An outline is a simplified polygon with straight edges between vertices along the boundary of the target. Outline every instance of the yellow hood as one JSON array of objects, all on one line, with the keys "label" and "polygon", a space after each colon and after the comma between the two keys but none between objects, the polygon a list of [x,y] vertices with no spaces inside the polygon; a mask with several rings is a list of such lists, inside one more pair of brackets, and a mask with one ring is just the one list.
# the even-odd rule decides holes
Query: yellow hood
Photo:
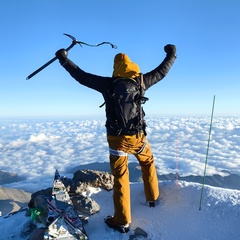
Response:
[{"label": "yellow hood", "polygon": [[126,54],[120,53],[116,55],[114,59],[114,64],[113,69],[114,67],[113,76],[116,77],[122,77],[133,78],[139,76],[140,72],[140,69],[138,65],[130,60],[130,59]]}]

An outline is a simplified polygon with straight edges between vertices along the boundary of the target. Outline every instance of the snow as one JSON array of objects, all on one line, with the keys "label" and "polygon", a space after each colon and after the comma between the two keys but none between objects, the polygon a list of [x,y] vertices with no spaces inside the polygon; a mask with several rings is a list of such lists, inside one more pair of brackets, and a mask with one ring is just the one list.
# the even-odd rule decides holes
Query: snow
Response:
[{"label": "snow", "polygon": [[[135,183],[131,184],[132,208],[132,216],[133,222],[131,228],[142,227],[148,234],[148,239],[157,240],[163,239],[166,240],[177,240],[182,239],[186,240],[199,239],[239,239],[240,235],[240,231],[238,226],[240,214],[240,191],[217,188],[207,186],[205,189],[205,196],[203,200],[204,203],[200,212],[199,209],[199,201],[201,189],[201,185],[196,183],[179,182],[177,186],[175,182],[160,182],[159,185],[161,192],[161,197],[158,205],[154,208],[149,208],[144,201],[143,187],[141,183]],[[128,239],[129,235],[125,236],[109,230],[104,225],[102,220],[107,214],[111,213],[112,205],[111,200],[111,193],[107,193],[103,191],[95,196],[95,200],[101,203],[101,212],[91,217],[92,224],[85,229],[92,235],[89,235],[90,239],[97,239],[101,233],[102,239]]]},{"label": "snow", "polygon": [[[108,228],[105,224],[103,220],[106,216],[112,213],[113,206],[112,201],[112,192],[94,188],[90,188],[87,195],[90,196],[100,205],[101,209],[99,213],[90,216],[89,221],[85,228],[91,240],[105,239],[114,240],[118,239],[127,240],[137,226],[143,229],[148,233],[148,238],[141,239],[162,240],[180,240],[178,239],[190,240],[194,239],[201,240],[212,240],[216,239],[221,240],[235,240],[240,239],[239,219],[240,217],[240,191],[213,187],[209,186],[205,186],[202,207],[199,211],[199,202],[202,185],[196,183],[180,181],[177,184],[176,181],[169,181],[163,182],[159,181],[159,186],[161,193],[160,200],[155,208],[149,208],[144,199],[143,187],[142,183],[131,183],[132,218],[131,231],[127,234],[122,234]],[[30,220],[22,212],[5,219],[1,216],[0,221],[1,231],[0,240],[15,239],[22,239],[20,236],[22,231]]]},{"label": "snow", "polygon": [[[220,187],[205,185],[202,198],[201,210],[199,210],[202,184],[190,181],[203,175],[210,119],[206,117],[175,117],[153,118],[147,120],[148,128],[148,138],[151,144],[159,176],[177,172],[187,180],[159,180],[159,187],[161,195],[156,208],[149,208],[145,201],[142,182],[138,180],[138,176],[131,176],[131,203],[132,220],[130,234],[121,234],[107,227],[102,219],[113,213],[112,193],[101,189],[91,188],[85,194],[92,197],[100,206],[100,212],[91,216],[88,223],[85,227],[90,240],[109,239],[128,239],[136,227],[141,227],[149,234],[147,239],[156,240],[186,240],[190,239],[203,240],[235,240],[240,239],[240,187],[236,184],[240,171],[240,119],[236,117],[218,117],[214,118],[208,159],[207,174],[214,180],[216,175],[229,178],[227,184],[221,183],[215,184]],[[1,155],[0,170],[15,172],[26,179],[22,181],[1,186],[22,189],[31,192],[51,186],[55,169],[59,169],[61,175],[72,177],[73,169],[80,165],[95,166],[100,166],[108,161],[108,151],[105,136],[104,121],[98,120],[14,120],[0,120],[0,149]],[[24,212],[20,212],[7,218],[0,217],[0,240],[15,239],[21,239],[21,230],[25,228],[29,221]],[[137,162],[131,155],[129,159],[130,164]]]}]

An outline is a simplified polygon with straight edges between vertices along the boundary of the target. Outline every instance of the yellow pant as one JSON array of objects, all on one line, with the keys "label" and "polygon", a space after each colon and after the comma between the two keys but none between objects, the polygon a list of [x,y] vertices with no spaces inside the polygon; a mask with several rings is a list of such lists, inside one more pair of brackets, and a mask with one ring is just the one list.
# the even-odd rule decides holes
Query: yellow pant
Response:
[{"label": "yellow pant", "polygon": [[111,171],[114,176],[113,196],[114,208],[114,220],[121,224],[127,224],[131,222],[130,195],[129,175],[128,166],[128,154],[133,154],[137,159],[141,167],[142,175],[144,186],[146,201],[154,201],[159,197],[158,181],[152,153],[150,146],[146,139],[145,135],[143,133],[136,136],[137,135],[127,136],[107,136],[109,146],[110,156],[110,163]]}]

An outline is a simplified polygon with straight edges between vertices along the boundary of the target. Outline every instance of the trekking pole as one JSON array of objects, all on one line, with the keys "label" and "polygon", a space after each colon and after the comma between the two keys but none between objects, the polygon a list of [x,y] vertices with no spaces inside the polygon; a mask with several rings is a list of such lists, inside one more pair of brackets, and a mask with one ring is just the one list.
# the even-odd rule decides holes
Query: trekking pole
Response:
[{"label": "trekking pole", "polygon": [[[66,51],[68,51],[72,48],[77,44],[80,44],[78,45],[82,46],[82,44],[93,47],[95,47],[105,44],[110,44],[112,48],[116,48],[114,49],[118,48],[113,44],[109,42],[103,42],[95,45],[84,43],[86,42],[81,42],[76,40],[76,38],[68,34],[64,34],[66,33],[63,34],[71,38],[72,40],[72,42],[70,46],[66,48]],[[28,80],[41,71],[52,63],[56,60],[57,60],[57,57],[54,57],[42,66],[32,73],[25,79]]]},{"label": "trekking pole", "polygon": [[212,126],[213,115],[214,111],[215,100],[215,96],[214,94],[212,109],[211,119],[209,132],[208,141],[206,156],[205,164],[204,173],[202,184],[202,187],[200,201],[199,210],[201,210],[202,204],[203,193],[205,181],[206,171],[207,167],[208,155],[210,143],[210,139]]}]

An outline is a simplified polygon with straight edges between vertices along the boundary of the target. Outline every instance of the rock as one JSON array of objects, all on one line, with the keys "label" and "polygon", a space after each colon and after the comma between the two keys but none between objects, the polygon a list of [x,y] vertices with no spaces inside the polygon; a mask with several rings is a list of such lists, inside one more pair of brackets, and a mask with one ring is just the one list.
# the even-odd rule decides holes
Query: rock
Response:
[{"label": "rock", "polygon": [[[75,209],[81,214],[85,214],[90,215],[97,213],[100,209],[100,207],[97,202],[90,198],[80,194],[87,191],[89,187],[102,188],[106,190],[112,190],[113,186],[113,177],[110,173],[92,170],[79,170],[75,172],[73,178],[71,179],[65,177],[61,178],[61,179],[70,195]],[[47,206],[46,201],[42,196],[43,195],[47,197],[51,198],[52,194],[52,188],[48,188],[38,191],[31,195],[31,199],[28,205],[31,208],[35,207],[41,209],[42,213],[37,217],[36,221],[41,223],[46,224],[47,214],[48,216],[48,210]]]},{"label": "rock", "polygon": [[94,187],[99,187],[109,191],[113,189],[113,179],[114,179],[113,175],[107,172],[104,172],[92,170],[77,170],[79,171],[75,172],[72,181],[73,181],[73,185],[71,189],[73,191],[76,193],[80,193],[86,191],[89,186]]},{"label": "rock", "polygon": [[65,177],[61,177],[61,181],[63,182],[65,187],[66,187],[66,190],[71,193],[71,192],[74,193],[73,188],[73,184],[74,186],[73,181],[73,180],[69,178]]},{"label": "rock", "polygon": [[74,208],[82,214],[92,215],[100,211],[100,206],[92,199],[88,197],[85,197],[81,195],[78,196],[74,197],[73,196],[72,200],[74,207]]},{"label": "rock", "polygon": [[45,229],[41,228],[38,228],[34,229],[32,233],[31,232],[31,236],[26,240],[43,240],[45,231]]},{"label": "rock", "polygon": [[46,188],[48,189],[38,191],[32,194],[31,199],[28,205],[30,209],[31,208],[36,208],[41,209],[41,213],[42,212],[36,219],[37,222],[42,222],[40,223],[46,224],[46,220],[48,215],[48,210],[47,206],[46,201],[42,196],[43,195],[50,198],[52,195],[52,188]]}]

